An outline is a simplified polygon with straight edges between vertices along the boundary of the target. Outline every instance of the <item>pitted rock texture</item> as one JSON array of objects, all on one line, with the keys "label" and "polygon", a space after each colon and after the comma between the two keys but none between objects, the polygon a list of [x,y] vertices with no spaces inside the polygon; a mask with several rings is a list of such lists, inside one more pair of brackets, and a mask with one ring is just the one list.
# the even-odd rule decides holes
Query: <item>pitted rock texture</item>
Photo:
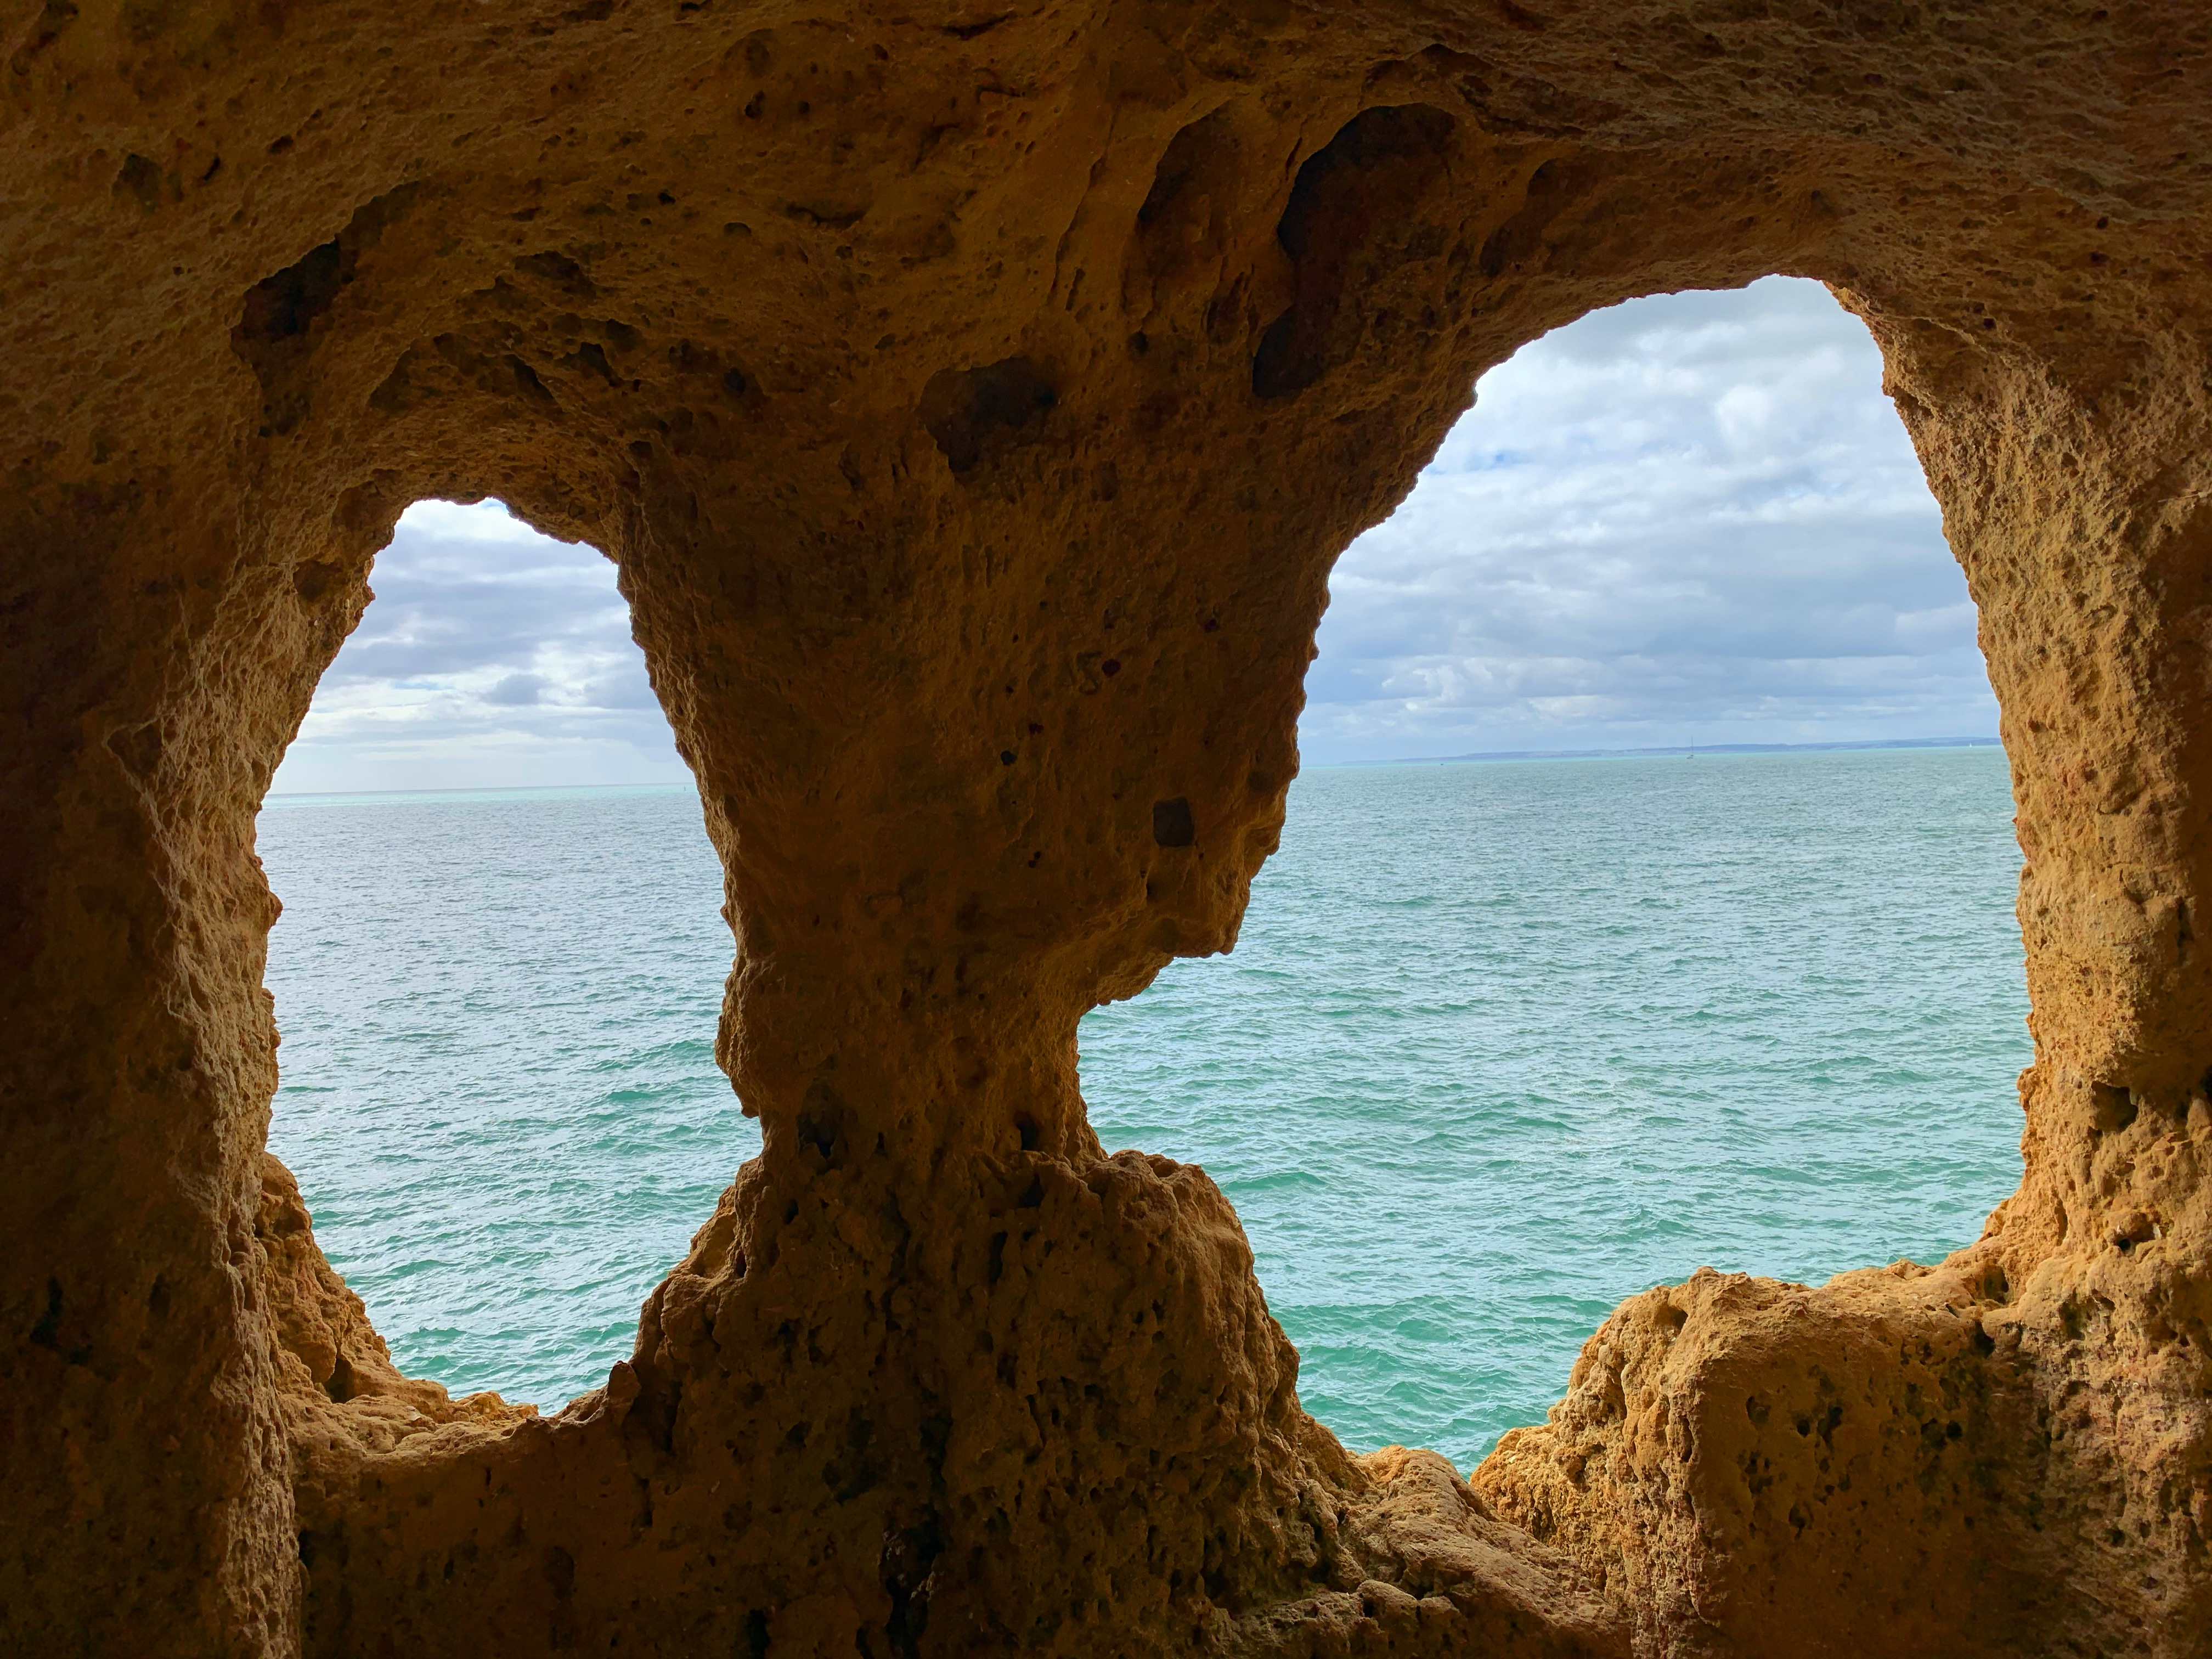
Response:
[{"label": "pitted rock texture", "polygon": [[[0,385],[0,1646],[17,1651],[195,1656],[1168,1654],[1981,1655],[2212,1653],[2211,990],[2203,951],[2212,471],[2212,15],[2190,0],[2113,7],[1757,0],[798,9],[708,0],[279,5],[22,0],[0,22],[0,282],[11,354]],[[1778,271],[1823,279],[1872,329],[1974,594],[2014,771],[2037,1061],[2022,1080],[2026,1180],[1969,1251],[1806,1288],[1705,1275],[1631,1300],[1594,1337],[1548,1426],[1510,1436],[1469,1482],[1423,1452],[1350,1456],[1306,1414],[1232,1211],[1200,1170],[1097,1144],[1076,1078],[1075,1022],[1181,955],[1228,949],[1295,769],[1294,725],[1332,558],[1399,500],[1489,365],[1595,306]],[[764,1143],[660,1289],[605,1388],[540,1413],[405,1380],[315,1249],[295,1189],[264,1158],[278,1021],[259,980],[274,902],[252,854],[256,805],[406,503],[489,494],[611,556],[724,863],[735,946],[720,1054]]]}]

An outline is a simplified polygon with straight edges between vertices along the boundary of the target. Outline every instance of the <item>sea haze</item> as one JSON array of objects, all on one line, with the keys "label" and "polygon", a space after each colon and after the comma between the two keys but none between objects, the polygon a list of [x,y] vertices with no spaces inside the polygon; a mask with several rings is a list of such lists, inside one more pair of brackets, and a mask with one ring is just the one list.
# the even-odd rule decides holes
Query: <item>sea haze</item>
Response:
[{"label": "sea haze", "polygon": [[[1542,1420],[1583,1341],[1620,1299],[1705,1264],[1798,1279],[1958,1249],[2019,1178],[2014,1073],[2029,1059],[2006,764],[2001,750],[1968,748],[1332,769],[1305,775],[1232,957],[1174,963],[1142,997],[1089,1015],[1079,1032],[1085,1091],[1102,1139],[1203,1164],[1238,1207],[1273,1312],[1301,1350],[1303,1400],[1353,1448],[1425,1443],[1469,1465],[1509,1426]],[[271,1146],[299,1174],[323,1244],[410,1372],[556,1407],[629,1352],[638,1307],[759,1140],[711,1060],[729,948],[718,870],[690,788],[271,798],[259,848],[286,912],[271,936],[268,976],[283,1039]]]}]

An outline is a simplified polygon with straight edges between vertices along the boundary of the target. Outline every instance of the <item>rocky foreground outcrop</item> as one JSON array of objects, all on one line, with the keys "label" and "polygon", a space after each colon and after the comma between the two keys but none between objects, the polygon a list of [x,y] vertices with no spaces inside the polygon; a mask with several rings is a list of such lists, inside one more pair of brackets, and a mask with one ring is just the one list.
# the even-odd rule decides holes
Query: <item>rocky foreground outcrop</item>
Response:
[{"label": "rocky foreground outcrop", "polygon": [[[738,0],[16,1],[0,19],[0,1647],[11,1652],[250,1656],[1252,1654],[2201,1656],[2212,1651],[2212,1129],[2206,781],[2212,777],[2212,14],[2201,5],[1711,0],[791,8]],[[1304,1412],[1235,1215],[1200,1170],[1098,1146],[1078,1090],[1075,1022],[1181,955],[1225,950],[1281,820],[1304,675],[1333,556],[1399,500],[1488,365],[1594,306],[1778,271],[1821,278],[1873,329],[1977,602],[2015,777],[2037,1061],[2024,1079],[2026,1181],[1960,1257],[1800,1287],[1705,1275],[1632,1299],[1593,1337],[1549,1425],[1511,1436],[1468,1482],[1419,1451],[1352,1458]],[[256,805],[409,501],[489,494],[611,556],[725,864],[735,949],[720,1055],[765,1141],[644,1311],[635,1350],[591,1395],[538,1415],[400,1377],[264,1152],[277,1032],[260,973],[274,904],[252,854]]]}]

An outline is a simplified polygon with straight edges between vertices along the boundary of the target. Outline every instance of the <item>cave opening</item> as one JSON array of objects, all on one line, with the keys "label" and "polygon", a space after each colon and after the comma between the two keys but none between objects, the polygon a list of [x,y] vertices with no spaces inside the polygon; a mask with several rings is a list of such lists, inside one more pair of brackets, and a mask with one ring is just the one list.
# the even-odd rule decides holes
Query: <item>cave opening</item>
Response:
[{"label": "cave opening", "polygon": [[[1966,586],[1865,329],[1816,283],[1772,276],[1743,289],[1656,296],[1588,314],[1493,370],[1405,504],[1337,564],[1300,732],[1305,766],[1233,956],[1173,963],[1141,997],[1093,1012],[1081,1030],[1085,1095],[1104,1145],[1154,1149],[1204,1164],[1238,1209],[1275,1313],[1302,1353],[1301,1399],[1357,1450],[1398,1442],[1478,1462],[1504,1429],[1541,1420],[1591,1330],[1624,1298],[1706,1265],[1801,1281],[1963,1247],[2021,1177],[2014,1074],[2030,1060],[2008,774]],[[1823,742],[1910,746],[1755,750]]]},{"label": "cave opening", "polygon": [[296,1175],[321,1244],[408,1375],[553,1409],[599,1381],[633,1342],[639,1308],[760,1138],[714,1062],[714,1027],[731,954],[718,864],[607,561],[593,548],[542,536],[498,503],[428,501],[410,507],[371,574],[377,596],[329,669],[260,812],[258,851],[285,911],[270,934],[267,975],[282,1042],[269,1146]]},{"label": "cave opening", "polygon": [[[1357,1448],[1400,1440],[1474,1462],[1504,1429],[1540,1418],[1587,1334],[1621,1297],[1705,1263],[1797,1279],[1958,1247],[2018,1176],[2008,1079],[2027,1057],[2003,754],[1993,746],[1744,755],[1742,743],[1981,737],[1994,723],[1967,597],[1863,329],[1815,284],[1774,277],[1747,289],[1630,301],[1556,331],[1493,374],[1406,505],[1339,564],[1301,735],[1308,768],[1232,959],[1176,963],[1139,1001],[1096,1012],[1082,1028],[1085,1095],[1103,1139],[1203,1164],[1238,1206],[1278,1313],[1304,1356],[1306,1403]],[[288,912],[271,936],[269,977],[285,1043],[270,1146],[299,1176],[321,1241],[410,1374],[553,1406],[598,1382],[633,1336],[637,1309],[759,1138],[714,1063],[714,1025],[730,950],[716,860],[605,558],[531,531],[497,503],[414,507],[375,573],[382,594],[324,678],[261,817],[261,854]],[[1670,755],[1380,769],[1350,763],[1482,752],[1665,748]]]}]

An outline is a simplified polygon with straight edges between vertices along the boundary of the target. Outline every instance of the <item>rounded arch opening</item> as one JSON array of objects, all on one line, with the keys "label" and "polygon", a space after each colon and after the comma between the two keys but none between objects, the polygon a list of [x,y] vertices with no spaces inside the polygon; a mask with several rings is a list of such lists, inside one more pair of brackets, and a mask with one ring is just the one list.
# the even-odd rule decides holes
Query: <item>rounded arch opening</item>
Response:
[{"label": "rounded arch opening", "polygon": [[407,510],[371,574],[378,593],[329,669],[258,819],[258,854],[285,910],[270,933],[266,975],[282,1042],[269,1146],[298,1180],[320,1245],[408,1376],[553,1409],[599,1382],[633,1345],[639,1310],[760,1139],[714,1063],[715,1026],[731,957],[719,862],[702,826],[699,797],[650,685],[611,564],[592,548],[540,535],[493,499],[471,505],[428,498]]},{"label": "rounded arch opening", "polygon": [[2008,776],[1966,590],[1863,326],[1813,283],[1772,277],[1745,289],[1632,301],[1552,332],[1492,373],[1405,504],[1338,562],[1300,733],[1307,763],[1231,957],[1175,963],[1142,998],[1089,1015],[1082,1036],[1085,1091],[1103,1139],[1192,1158],[1219,1179],[1250,1235],[1272,1307],[1301,1351],[1304,1401],[1357,1450],[1398,1442],[1477,1462],[1504,1429],[1541,1421],[1589,1334],[1623,1299],[1707,1266],[1797,1281],[1964,1248],[2021,1177],[2014,1075],[2029,1060]]}]

